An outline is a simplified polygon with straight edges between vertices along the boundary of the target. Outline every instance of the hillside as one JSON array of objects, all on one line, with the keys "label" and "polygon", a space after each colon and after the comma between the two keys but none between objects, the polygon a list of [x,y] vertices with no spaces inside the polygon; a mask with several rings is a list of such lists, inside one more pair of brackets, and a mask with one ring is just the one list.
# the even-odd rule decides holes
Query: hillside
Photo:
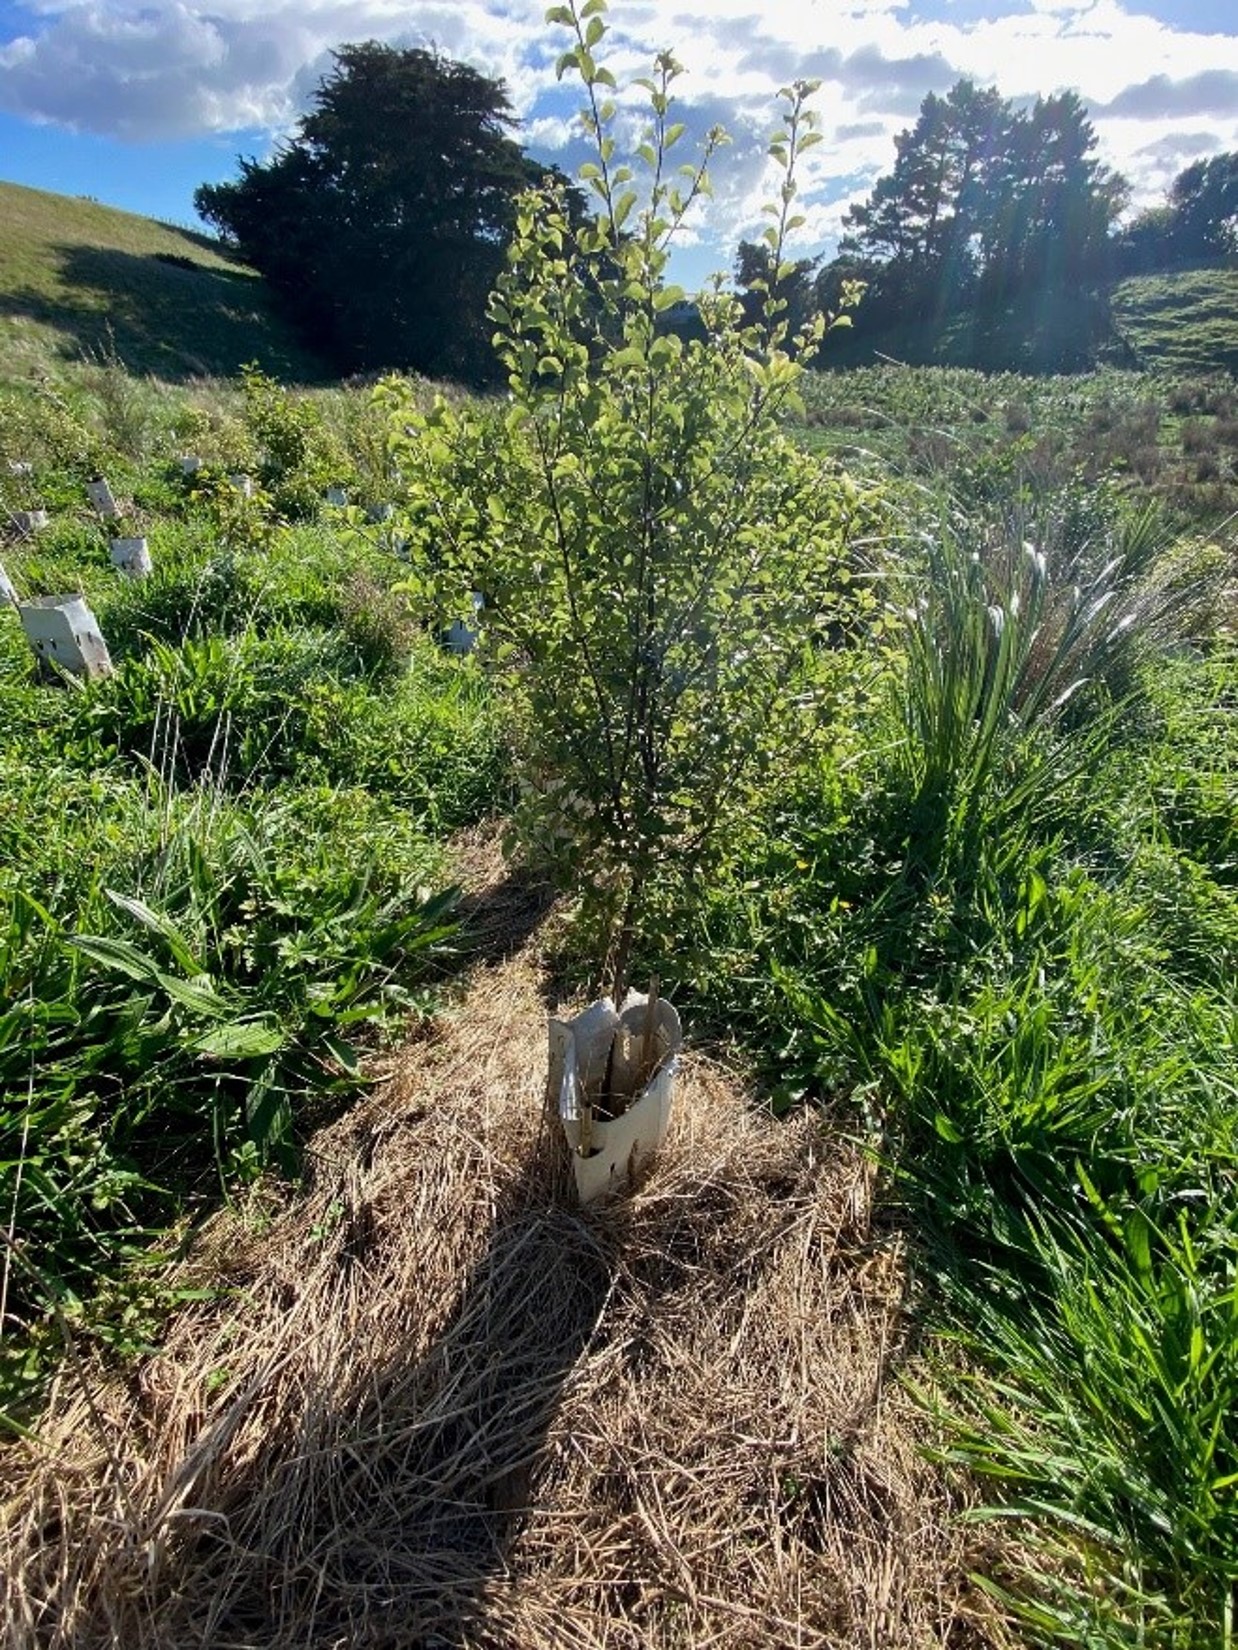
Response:
[{"label": "hillside", "polygon": [[1103,366],[1186,372],[1238,371],[1238,270],[1211,266],[1126,278],[1097,296],[1033,294],[987,316],[967,310],[939,317],[911,312],[896,327],[866,327],[862,305],[852,332],[832,334],[822,351],[822,364],[828,368],[870,367],[886,359],[907,364],[1036,374],[1076,373]]},{"label": "hillside", "polygon": [[1128,344],[1139,367],[1207,371],[1223,369],[1238,374],[1238,268],[1208,267],[1132,277],[1115,285],[1111,299],[1114,330]]},{"label": "hillside", "polygon": [[225,259],[205,236],[87,201],[0,182],[0,379],[20,379],[45,371],[50,363],[106,350],[132,371],[171,380],[236,373],[243,363],[254,360],[282,381],[320,382],[327,374],[273,311],[258,275]]}]

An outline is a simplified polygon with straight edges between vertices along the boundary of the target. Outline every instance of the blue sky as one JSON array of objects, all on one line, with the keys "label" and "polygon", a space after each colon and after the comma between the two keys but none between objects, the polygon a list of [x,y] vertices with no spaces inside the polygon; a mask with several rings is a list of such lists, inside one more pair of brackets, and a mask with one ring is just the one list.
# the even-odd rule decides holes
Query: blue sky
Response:
[{"label": "blue sky", "polygon": [[[781,0],[612,0],[605,57],[622,79],[643,72],[653,51],[669,45],[684,64],[680,115],[693,135],[720,121],[735,138],[714,169],[716,199],[692,226],[678,273],[690,282],[730,262],[739,237],[756,231],[766,187],[764,148],[779,85],[802,74],[823,79],[818,101],[825,135],[803,180],[807,219],[798,251],[830,250],[843,213],[893,161],[893,135],[913,122],[923,96],[967,75],[1016,99],[1073,87],[1089,107],[1105,159],[1131,178],[1136,206],[1159,199],[1176,172],[1197,156],[1238,148],[1238,4],[1233,0]],[[172,221],[190,222],[195,185],[233,176],[237,153],[264,155],[297,118],[340,43],[373,38],[436,47],[506,81],[530,149],[569,168],[581,155],[571,119],[575,103],[553,79],[553,32],[542,23],[543,0],[97,0],[0,0],[0,178],[84,196]]]}]

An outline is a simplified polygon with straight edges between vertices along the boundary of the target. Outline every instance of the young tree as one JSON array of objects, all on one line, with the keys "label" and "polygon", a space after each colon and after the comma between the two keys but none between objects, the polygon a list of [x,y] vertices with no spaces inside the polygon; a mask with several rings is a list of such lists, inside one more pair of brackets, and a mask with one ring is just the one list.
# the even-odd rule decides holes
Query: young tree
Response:
[{"label": "young tree", "polygon": [[815,277],[820,258],[793,260],[780,280],[775,276],[774,253],[767,243],[740,240],[735,263],[735,283],[742,296],[743,318],[746,324],[759,326],[770,292],[785,305],[784,317],[790,334],[797,335],[819,310]]},{"label": "young tree", "polygon": [[509,135],[514,123],[503,84],[430,51],[370,43],[342,46],[294,135],[268,164],[242,159],[239,181],[198,189],[194,204],[270,282],[343,369],[400,366],[482,380],[494,370],[485,311],[488,293],[501,267],[518,194],[545,175]]},{"label": "young tree", "polygon": [[470,587],[486,591],[482,650],[505,675],[509,702],[521,706],[519,837],[580,895],[612,991],[621,996],[650,889],[659,875],[699,876],[751,805],[754,791],[823,720],[826,628],[866,599],[851,582],[850,540],[866,508],[859,490],[800,451],[780,433],[779,419],[799,376],[794,352],[816,345],[825,323],[817,316],[794,338],[777,287],[794,269],[784,245],[801,220],[795,210],[797,158],[818,138],[803,82],[786,91],[786,121],[770,145],[780,184],[764,238],[770,273],[753,277],[761,315],[745,325],[739,300],[718,278],[700,300],[706,341],[668,333],[658,319],[684,296],[665,279],[672,241],[709,185],[708,164],[724,136],[712,131],[700,159],[672,167],[684,127],[673,119],[672,90],[680,66],[666,53],[644,81],[649,125],[630,164],[617,155],[615,79],[595,56],[606,31],[604,0],[574,1],[547,14],[571,33],[559,70],[575,69],[587,95],[583,121],[596,155],[581,171],[597,216],[574,227],[558,188],[536,190],[521,201],[508,262],[492,303],[496,346],[507,371],[512,404],[503,422],[443,405],[416,421],[407,391],[390,386],[399,460],[409,478],[409,529],[419,538],[422,587],[432,601],[462,604]]}]

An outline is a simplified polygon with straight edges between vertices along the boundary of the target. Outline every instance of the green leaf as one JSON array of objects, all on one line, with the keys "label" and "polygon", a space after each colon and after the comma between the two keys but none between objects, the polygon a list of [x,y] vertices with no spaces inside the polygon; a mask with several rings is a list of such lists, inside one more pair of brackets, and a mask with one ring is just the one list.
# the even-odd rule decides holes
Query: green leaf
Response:
[{"label": "green leaf", "polygon": [[167,917],[155,911],[138,898],[121,894],[111,889],[104,889],[105,895],[116,907],[165,940],[174,959],[183,972],[192,977],[205,972],[203,964],[197,960],[187,940]]},{"label": "green leaf", "polygon": [[279,1052],[287,1044],[287,1035],[275,1020],[268,1015],[256,1018],[236,1020],[216,1027],[194,1039],[190,1046],[198,1053],[220,1060],[263,1058]]},{"label": "green leaf", "polygon": [[322,1039],[322,1045],[336,1063],[351,1077],[359,1077],[361,1068],[358,1052],[353,1045],[334,1035],[325,1035]]},{"label": "green leaf", "polygon": [[685,296],[684,289],[677,285],[667,285],[653,295],[653,304],[656,311],[661,312],[682,301]]},{"label": "green leaf", "polygon": [[136,980],[156,984],[174,1001],[195,1013],[217,1019],[229,1012],[230,1004],[217,993],[205,975],[193,980],[180,979],[163,971],[153,960],[127,942],[109,937],[73,935],[69,943],[102,966]]}]

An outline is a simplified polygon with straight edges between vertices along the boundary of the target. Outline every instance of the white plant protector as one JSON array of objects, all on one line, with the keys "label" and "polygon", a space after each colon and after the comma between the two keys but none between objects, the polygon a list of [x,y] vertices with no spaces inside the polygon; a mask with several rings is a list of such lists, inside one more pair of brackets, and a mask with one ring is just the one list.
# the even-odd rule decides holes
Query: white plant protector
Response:
[{"label": "white plant protector", "polygon": [[106,519],[117,519],[122,513],[113,495],[108,482],[103,477],[87,483],[86,489],[89,500],[99,516]]},{"label": "white plant protector", "polygon": [[17,592],[2,564],[0,564],[0,603],[6,603],[17,609],[20,605]]},{"label": "white plant protector", "polygon": [[19,606],[19,614],[29,644],[39,659],[58,664],[73,674],[89,680],[109,676],[113,673],[112,662],[96,618],[81,595],[39,597]]},{"label": "white plant protector", "polygon": [[122,573],[130,577],[146,577],[153,571],[153,564],[146,537],[114,538],[109,545],[112,564]]},{"label": "white plant protector", "polygon": [[549,1020],[549,1083],[572,1154],[574,1174],[580,1202],[587,1203],[622,1190],[642,1164],[663,1145],[669,1125],[674,1082],[682,1043],[682,1030],[676,1009],[662,997],[656,1001],[650,1047],[653,1075],[620,1116],[606,1119],[596,1114],[593,1103],[610,1067],[612,1092],[632,1092],[645,1058],[649,997],[631,990],[618,1012],[610,998],[602,998],[571,1020]]}]

